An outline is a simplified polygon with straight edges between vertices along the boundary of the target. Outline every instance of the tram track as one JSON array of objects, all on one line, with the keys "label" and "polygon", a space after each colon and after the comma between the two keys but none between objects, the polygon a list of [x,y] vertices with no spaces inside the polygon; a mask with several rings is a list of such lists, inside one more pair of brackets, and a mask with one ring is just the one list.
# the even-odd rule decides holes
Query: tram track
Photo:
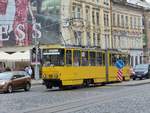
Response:
[{"label": "tram track", "polygon": [[130,95],[130,92],[132,95],[132,88],[124,90],[121,90],[117,91],[110,94],[98,96],[95,96],[82,99],[74,100],[68,102],[62,103],[56,105],[46,106],[39,108],[32,109],[21,112],[23,113],[69,113],[75,111],[93,106],[98,105],[109,102],[113,101],[115,99],[117,102],[118,97],[122,97],[120,98],[126,97]]}]

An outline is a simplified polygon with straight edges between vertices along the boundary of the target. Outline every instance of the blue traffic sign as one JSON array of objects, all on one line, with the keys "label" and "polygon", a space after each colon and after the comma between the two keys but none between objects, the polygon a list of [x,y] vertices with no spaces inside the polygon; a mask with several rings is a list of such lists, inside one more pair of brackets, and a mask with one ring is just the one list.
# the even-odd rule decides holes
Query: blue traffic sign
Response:
[{"label": "blue traffic sign", "polygon": [[123,60],[117,60],[115,64],[115,65],[118,69],[122,69],[125,65]]}]

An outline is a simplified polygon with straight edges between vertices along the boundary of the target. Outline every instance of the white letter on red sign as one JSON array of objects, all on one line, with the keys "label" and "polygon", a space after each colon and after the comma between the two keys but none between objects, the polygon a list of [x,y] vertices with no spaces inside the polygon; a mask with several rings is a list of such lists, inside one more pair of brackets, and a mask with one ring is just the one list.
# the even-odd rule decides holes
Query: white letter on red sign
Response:
[{"label": "white letter on red sign", "polygon": [[23,30],[25,30],[25,26],[21,24],[20,24],[16,27],[15,31],[15,35],[17,40],[21,41],[25,39],[25,34]]},{"label": "white letter on red sign", "polygon": [[40,23],[37,23],[33,24],[33,30],[32,37],[35,38],[41,38],[41,34],[42,35],[40,30],[41,28],[41,24]]},{"label": "white letter on red sign", "polygon": [[0,40],[3,41],[9,40],[9,35],[8,30],[9,32],[9,26],[1,26],[0,29]]}]

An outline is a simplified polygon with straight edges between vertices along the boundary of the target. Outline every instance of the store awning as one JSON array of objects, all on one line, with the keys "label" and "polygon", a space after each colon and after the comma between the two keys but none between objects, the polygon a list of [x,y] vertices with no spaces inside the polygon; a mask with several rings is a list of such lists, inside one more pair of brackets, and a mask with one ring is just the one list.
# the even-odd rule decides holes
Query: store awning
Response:
[{"label": "store awning", "polygon": [[30,61],[30,51],[28,50],[24,52],[16,52],[12,54],[9,54],[4,52],[0,52],[0,61],[4,61],[2,60],[9,61]]}]

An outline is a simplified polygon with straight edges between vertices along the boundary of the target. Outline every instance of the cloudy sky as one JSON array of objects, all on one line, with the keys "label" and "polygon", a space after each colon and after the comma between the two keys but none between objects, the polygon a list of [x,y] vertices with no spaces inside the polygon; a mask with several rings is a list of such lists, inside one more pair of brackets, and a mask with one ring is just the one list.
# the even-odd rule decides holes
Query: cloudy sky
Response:
[{"label": "cloudy sky", "polygon": [[148,1],[150,4],[150,0],[145,0]]}]

